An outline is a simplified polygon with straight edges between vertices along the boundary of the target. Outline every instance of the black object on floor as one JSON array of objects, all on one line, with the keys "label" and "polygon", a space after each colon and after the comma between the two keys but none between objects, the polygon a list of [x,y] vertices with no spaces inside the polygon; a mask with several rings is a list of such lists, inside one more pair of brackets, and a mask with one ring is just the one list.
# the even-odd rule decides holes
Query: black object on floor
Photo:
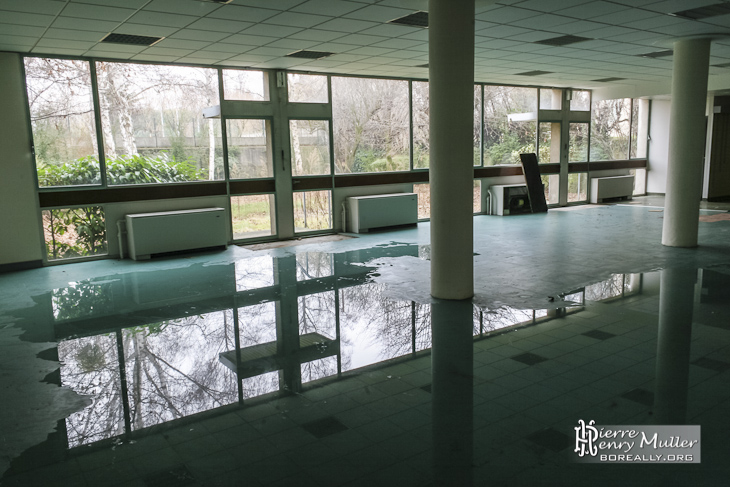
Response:
[{"label": "black object on floor", "polygon": [[545,198],[544,190],[540,175],[536,154],[534,153],[522,153],[520,157],[527,187],[531,207],[533,213],[548,212],[547,204]]}]

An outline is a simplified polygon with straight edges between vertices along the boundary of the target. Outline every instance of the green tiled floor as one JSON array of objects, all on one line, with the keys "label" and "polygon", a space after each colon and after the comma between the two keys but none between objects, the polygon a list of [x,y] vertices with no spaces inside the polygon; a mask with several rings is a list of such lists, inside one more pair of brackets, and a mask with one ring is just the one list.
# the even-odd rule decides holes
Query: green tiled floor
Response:
[{"label": "green tiled floor", "polygon": [[[59,417],[58,430],[44,442],[14,456],[0,480],[1,486],[272,486],[430,486],[455,478],[466,469],[473,485],[727,485],[730,425],[730,222],[700,223],[700,248],[672,249],[660,246],[661,216],[635,204],[504,218],[481,216],[475,217],[476,302],[488,306],[491,319],[500,316],[497,303],[520,309],[548,307],[547,297],[570,292],[586,303],[483,336],[467,337],[469,352],[459,349],[458,336],[431,334],[431,305],[417,278],[400,272],[427,246],[428,226],[327,243],[253,252],[238,250],[142,263],[102,261],[0,275],[0,326],[21,329],[26,343],[83,340],[66,361],[87,372],[118,361],[126,373],[127,413],[117,402],[117,427],[107,438],[68,448],[69,425]],[[574,428],[580,418],[604,425],[655,424],[655,414],[685,410],[682,422],[702,426],[702,463],[698,465],[597,465],[576,463]],[[238,326],[243,346],[277,340],[285,347],[287,323],[298,334],[308,323],[339,342],[338,365],[332,357],[313,368],[319,378],[300,387],[282,371],[273,390],[264,383],[239,385],[217,359]],[[694,308],[687,358],[666,361],[665,340],[683,343],[660,326],[661,268],[685,268],[697,273],[692,293],[674,305]],[[262,262],[281,273],[302,266],[305,253],[314,259],[330,253],[335,275],[319,266],[315,278],[258,282]],[[172,370],[197,378],[184,354],[172,354],[182,343],[189,347],[189,358],[208,353],[209,360],[194,362],[217,372],[215,387],[186,383],[181,393]],[[136,374],[132,340],[143,331],[150,351],[163,355],[154,364],[166,370],[167,383],[150,367],[148,383]],[[673,384],[658,362],[687,373],[686,399],[679,404],[659,403],[658,384]],[[626,273],[622,288],[592,302],[583,287],[614,275]],[[3,411],[13,411],[18,424],[34,422],[34,407],[13,401],[13,394],[3,384]],[[57,297],[66,289],[92,290],[93,306],[80,300],[71,319]],[[199,412],[153,425],[149,411],[166,412],[192,404],[209,404]],[[313,314],[313,322],[301,321],[305,308],[300,296],[321,297],[316,303],[334,306]],[[117,343],[113,357],[96,353],[92,344]],[[69,381],[67,368],[46,378],[54,383]],[[395,265],[365,268],[353,265],[373,259]],[[13,359],[32,367],[39,361],[33,353]],[[197,398],[203,392],[225,398],[223,405]],[[372,365],[348,371],[347,363],[356,359]],[[202,329],[200,337],[181,342],[180,335]],[[145,415],[145,427],[135,427],[135,411]],[[279,316],[279,326],[266,324],[266,316]],[[440,349],[462,351],[436,359]],[[168,398],[169,402],[154,410],[153,400]],[[366,275],[368,270],[378,272],[374,286]],[[165,338],[160,348],[151,348],[156,336]],[[135,383],[148,392],[136,397]],[[466,371],[463,356],[473,356]],[[236,388],[247,397],[241,405]],[[167,384],[167,396],[157,389]]]}]

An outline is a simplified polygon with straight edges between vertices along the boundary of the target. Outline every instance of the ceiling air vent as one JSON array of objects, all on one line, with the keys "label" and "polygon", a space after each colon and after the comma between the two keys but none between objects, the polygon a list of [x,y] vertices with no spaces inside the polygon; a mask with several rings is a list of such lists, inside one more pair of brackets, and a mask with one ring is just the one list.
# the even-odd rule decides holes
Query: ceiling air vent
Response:
[{"label": "ceiling air vent", "polygon": [[428,12],[419,11],[409,15],[386,22],[388,23],[408,26],[415,27],[428,27]]},{"label": "ceiling air vent", "polygon": [[318,59],[330,56],[335,53],[330,52],[316,51],[304,50],[300,50],[286,55],[287,57],[291,57],[309,59]]},{"label": "ceiling air vent", "polygon": [[730,4],[726,3],[721,3],[719,4],[709,5],[692,9],[671,13],[669,15],[693,20],[697,20],[730,14]]},{"label": "ceiling air vent", "polygon": [[617,81],[624,80],[627,78],[615,77],[609,77],[605,78],[592,80],[594,82],[612,82]]},{"label": "ceiling air vent", "polygon": [[142,46],[151,46],[165,38],[163,37],[156,37],[135,35],[111,33],[101,39],[101,43],[109,43]]},{"label": "ceiling air vent", "polygon": [[658,58],[672,56],[673,54],[673,50],[665,50],[663,51],[658,51],[639,55],[639,57],[650,58]]},{"label": "ceiling air vent", "polygon": [[563,46],[594,39],[578,36],[570,35],[561,36],[537,41],[533,43],[553,46]]},{"label": "ceiling air vent", "polygon": [[552,74],[552,72],[537,70],[533,70],[535,71],[529,71],[520,73],[516,73],[516,75],[521,76],[536,76],[548,74]]}]

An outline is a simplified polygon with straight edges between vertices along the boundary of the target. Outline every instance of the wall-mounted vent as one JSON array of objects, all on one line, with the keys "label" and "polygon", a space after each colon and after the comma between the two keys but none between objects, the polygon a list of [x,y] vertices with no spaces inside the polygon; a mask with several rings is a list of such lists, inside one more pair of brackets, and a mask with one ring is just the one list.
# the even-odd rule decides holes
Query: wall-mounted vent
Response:
[{"label": "wall-mounted vent", "polygon": [[613,82],[623,80],[627,78],[615,77],[608,77],[606,78],[591,80],[594,82]]},{"label": "wall-mounted vent", "polygon": [[158,37],[134,35],[113,33],[110,33],[101,40],[102,43],[110,43],[131,45],[144,46],[151,46],[165,38],[163,37]]},{"label": "wall-mounted vent", "polygon": [[516,73],[516,75],[521,76],[538,76],[548,74],[552,74],[552,72],[537,70],[533,70],[535,71],[529,71],[520,73]]},{"label": "wall-mounted vent", "polygon": [[658,51],[639,55],[639,57],[650,58],[658,58],[672,56],[673,54],[673,50],[665,50],[663,51]]},{"label": "wall-mounted vent", "polygon": [[419,11],[409,15],[386,22],[389,23],[408,26],[415,27],[428,27],[428,12]]},{"label": "wall-mounted vent", "polygon": [[330,56],[335,53],[329,52],[318,51],[304,50],[300,50],[286,55],[287,57],[291,57],[309,59],[318,59]]},{"label": "wall-mounted vent", "polygon": [[578,36],[570,35],[561,36],[537,41],[533,43],[553,46],[564,46],[594,39]]},{"label": "wall-mounted vent", "polygon": [[669,15],[693,20],[697,20],[730,14],[730,4],[726,3],[721,3],[719,4],[709,5],[692,9],[671,13]]}]

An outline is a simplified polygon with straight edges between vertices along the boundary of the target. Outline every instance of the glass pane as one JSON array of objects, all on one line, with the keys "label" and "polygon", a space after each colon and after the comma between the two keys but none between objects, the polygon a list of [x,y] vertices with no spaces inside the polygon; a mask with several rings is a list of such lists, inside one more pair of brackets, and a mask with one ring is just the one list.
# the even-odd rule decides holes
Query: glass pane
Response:
[{"label": "glass pane", "polygon": [[429,84],[426,82],[412,82],[413,124],[413,165],[414,169],[429,168]]},{"label": "glass pane", "polygon": [[276,228],[274,212],[275,204],[275,197],[272,193],[262,195],[236,196],[231,197],[231,209],[233,233],[233,239],[251,238],[274,235],[276,234]]},{"label": "glass pane", "polygon": [[544,189],[545,197],[547,204],[559,204],[559,174],[551,174],[549,175],[542,175],[541,178],[543,185]]},{"label": "glass pane", "polygon": [[473,136],[474,158],[474,166],[481,166],[482,163],[481,158],[481,138],[482,130],[481,126],[482,112],[482,89],[481,85],[476,85],[474,88],[474,115]]},{"label": "glass pane", "polygon": [[327,190],[319,191],[297,192],[293,194],[295,232],[303,232],[315,230],[323,230],[332,228],[331,202],[331,191]]},{"label": "glass pane", "polygon": [[410,170],[409,149],[410,142],[408,85],[407,81],[361,78],[332,77],[332,103],[336,173],[353,173],[395,171]]},{"label": "glass pane", "polygon": [[268,73],[260,71],[254,71],[223,69],[222,74],[225,100],[267,101],[269,101],[268,82]]},{"label": "glass pane", "polygon": [[217,70],[213,69],[173,66],[128,64],[100,62],[96,64],[104,148],[109,184],[165,183],[187,181],[224,179],[220,120],[203,118],[203,109],[219,103]]},{"label": "glass pane", "polygon": [[540,89],[539,91],[540,101],[539,99],[540,109],[560,110],[562,105],[562,89]]},{"label": "glass pane", "polygon": [[473,213],[481,213],[482,209],[481,204],[481,181],[476,179],[473,183]]},{"label": "glass pane", "polygon": [[591,145],[590,156],[591,160],[621,160],[628,159],[631,108],[631,99],[625,99],[603,100],[594,102],[591,115]]},{"label": "glass pane", "polygon": [[568,175],[568,202],[578,202],[587,200],[587,173],[572,173]]},{"label": "glass pane", "polygon": [[128,385],[131,426],[133,431],[237,402],[236,374],[221,359],[226,355],[224,351],[235,350],[232,309],[199,315],[151,323],[122,330],[126,373]]},{"label": "glass pane", "polygon": [[325,120],[290,120],[290,138],[293,161],[292,174],[296,176],[317,175],[326,175],[331,174],[330,163],[329,122]]},{"label": "glass pane", "polygon": [[430,186],[427,182],[422,184],[413,184],[413,192],[417,194],[418,200],[418,219],[430,219]]},{"label": "glass pane", "polygon": [[296,254],[297,281],[301,281],[329,276],[333,275],[334,271],[334,265],[333,254],[322,252],[302,252]]},{"label": "glass pane", "polygon": [[639,123],[639,99],[635,100],[632,100],[631,117],[631,142],[629,158],[636,158],[637,156],[638,127]]},{"label": "glass pane", "polygon": [[39,185],[43,187],[94,184],[100,184],[98,153],[89,64],[85,61],[38,58],[25,58],[26,81]]},{"label": "glass pane", "polygon": [[289,102],[320,103],[328,103],[327,77],[318,75],[308,75],[292,73],[288,73],[287,77],[288,83],[288,96]]},{"label": "glass pane", "polygon": [[539,146],[538,163],[560,163],[560,144],[561,124],[558,122],[541,122],[539,125]]},{"label": "glass pane", "polygon": [[569,128],[569,162],[583,162],[588,160],[588,131],[589,125],[586,123],[570,123]]},{"label": "glass pane", "polygon": [[273,177],[273,165],[270,141],[270,124],[267,120],[255,119],[228,119],[227,123],[228,161],[231,179],[248,179]]},{"label": "glass pane", "polygon": [[68,439],[68,444],[71,448],[124,434],[124,416],[122,402],[120,369],[118,359],[116,339],[113,334],[107,334],[73,339],[59,342],[58,347],[60,365],[61,384],[79,394],[93,397],[93,401],[90,406],[69,416],[65,421]]},{"label": "glass pane", "polygon": [[520,164],[519,154],[535,152],[536,132],[537,89],[502,86],[484,86],[484,165]]},{"label": "glass pane", "polygon": [[575,111],[589,111],[591,108],[590,97],[591,93],[589,91],[573,90],[572,93],[572,97],[570,101],[570,110]]},{"label": "glass pane", "polygon": [[82,208],[46,210],[42,211],[44,234],[48,260],[55,260],[98,255],[103,255],[107,253],[107,242],[104,210],[100,205]]}]

